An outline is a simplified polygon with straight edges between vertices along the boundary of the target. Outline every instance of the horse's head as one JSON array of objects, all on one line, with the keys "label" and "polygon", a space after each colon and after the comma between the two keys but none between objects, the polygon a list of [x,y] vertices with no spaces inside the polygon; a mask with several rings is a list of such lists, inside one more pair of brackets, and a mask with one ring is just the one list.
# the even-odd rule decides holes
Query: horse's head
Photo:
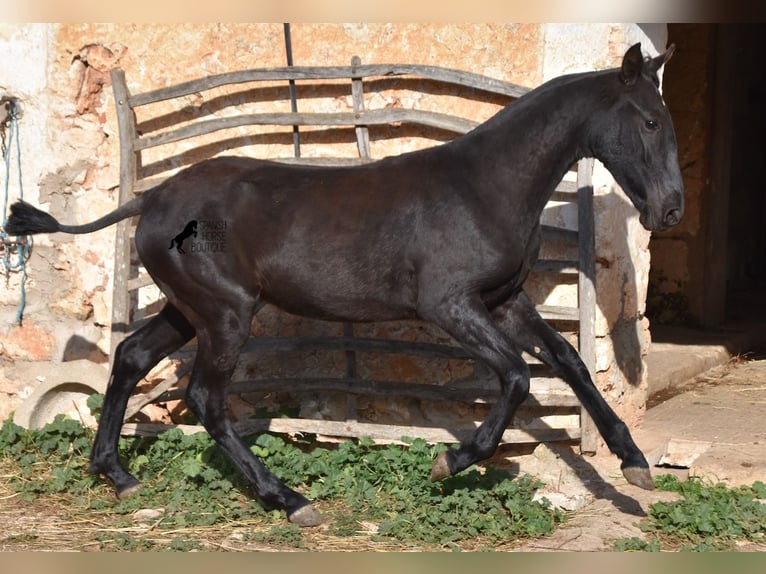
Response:
[{"label": "horse's head", "polygon": [[657,72],[670,58],[674,50],[672,45],[662,54],[654,58],[643,59],[639,42],[626,51],[619,73],[607,76],[612,80],[608,88],[607,102],[611,102],[608,112],[593,119],[590,130],[593,155],[603,162],[640,213],[640,223],[649,230],[664,230],[678,223],[684,212],[684,187],[678,160],[677,145],[671,117],[658,90],[659,84]]}]

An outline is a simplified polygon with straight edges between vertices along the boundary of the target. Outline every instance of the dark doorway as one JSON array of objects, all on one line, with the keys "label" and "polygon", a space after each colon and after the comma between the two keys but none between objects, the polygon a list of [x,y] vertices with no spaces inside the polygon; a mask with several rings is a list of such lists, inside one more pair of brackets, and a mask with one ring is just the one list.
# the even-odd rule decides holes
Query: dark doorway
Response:
[{"label": "dark doorway", "polygon": [[730,321],[751,317],[766,310],[766,144],[766,24],[668,24],[668,42],[677,44],[677,52],[665,68],[663,87],[665,98],[674,120],[679,143],[679,155],[686,187],[687,211],[681,225],[668,232],[653,235],[650,245],[652,259],[647,314],[653,325],[670,324],[700,327],[716,327]]},{"label": "dark doorway", "polygon": [[764,309],[763,300],[766,293],[766,105],[766,25],[738,25],[724,27],[733,40],[732,84],[728,86],[733,108],[730,163],[728,231],[727,238],[727,317],[739,318],[754,311],[753,306]]}]

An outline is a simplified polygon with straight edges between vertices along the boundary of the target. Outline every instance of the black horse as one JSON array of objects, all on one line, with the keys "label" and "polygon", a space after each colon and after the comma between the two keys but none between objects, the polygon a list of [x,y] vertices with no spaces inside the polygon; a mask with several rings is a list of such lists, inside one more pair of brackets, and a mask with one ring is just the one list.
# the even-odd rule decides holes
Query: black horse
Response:
[{"label": "black horse", "polygon": [[[521,288],[539,253],[541,212],[567,169],[581,157],[596,157],[604,163],[640,213],[640,221],[649,230],[662,230],[678,223],[684,210],[683,188],[672,121],[659,93],[658,69],[671,57],[673,46],[660,56],[644,59],[638,43],[626,51],[620,68],[558,77],[528,93],[467,134],[446,144],[355,167],[309,167],[232,157],[207,160],[190,167],[95,222],[79,226],[65,225],[27,203],[15,203],[5,231],[13,236],[47,232],[88,233],[130,216],[141,215],[135,239],[140,259],[169,301],[159,314],[118,346],[92,454],[90,471],[108,476],[122,498],[140,485],[122,466],[116,450],[126,404],[136,384],[158,361],[197,335],[197,358],[186,394],[187,404],[252,485],[260,502],[267,508],[285,509],[288,519],[303,526],[316,525],[323,519],[305,497],[287,487],[256,458],[235,432],[225,413],[226,389],[241,348],[249,336],[252,315],[266,302],[295,314],[329,320],[374,321],[416,318],[434,322],[497,374],[502,389],[499,400],[469,441],[441,454],[433,464],[432,480],[452,475],[493,454],[516,409],[528,396],[530,372],[521,354],[524,350],[547,364],[570,385],[591,416],[611,451],[619,457],[627,481],[649,490],[653,487],[648,464],[626,427],[601,396],[575,349],[541,318]],[[226,222],[227,250],[183,255],[167,249],[168,229],[181,229],[188,221],[203,218]]]}]

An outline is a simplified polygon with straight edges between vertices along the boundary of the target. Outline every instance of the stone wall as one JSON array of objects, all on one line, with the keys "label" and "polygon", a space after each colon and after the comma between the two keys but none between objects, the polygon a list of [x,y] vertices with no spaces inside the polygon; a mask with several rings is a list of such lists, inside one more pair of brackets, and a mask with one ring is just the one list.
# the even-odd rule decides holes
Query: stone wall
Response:
[{"label": "stone wall", "polygon": [[[119,142],[108,70],[118,65],[125,70],[130,90],[142,91],[204,76],[243,68],[285,65],[282,24],[154,25],[101,24],[0,25],[0,54],[11,57],[0,58],[0,90],[19,97],[24,113],[20,125],[23,147],[24,196],[65,220],[81,222],[94,219],[116,206],[119,169]],[[354,55],[366,63],[403,62],[439,65],[468,70],[533,87],[558,74],[618,65],[626,48],[635,41],[644,40],[644,50],[653,54],[664,47],[664,26],[646,28],[634,25],[438,24],[292,24],[293,57],[296,65],[348,64]],[[28,266],[27,303],[22,327],[13,323],[19,296],[17,274],[10,274],[0,299],[0,393],[4,393],[0,418],[8,414],[37,383],[34,377],[20,375],[19,364],[33,362],[39,377],[65,367],[61,362],[81,358],[102,362],[108,361],[114,228],[85,236],[39,236]],[[598,385],[628,422],[636,422],[645,402],[645,372],[642,361],[650,340],[643,314],[648,272],[648,234],[640,228],[634,211],[602,166],[596,169],[597,198]],[[266,317],[256,329],[293,330],[297,327]],[[390,101],[389,105],[430,105],[429,99],[413,95],[411,101]],[[189,97],[189,106],[203,106],[203,95]],[[422,367],[402,366],[402,370],[419,377]],[[374,148],[373,154],[400,153],[401,149]],[[349,106],[347,99],[330,103],[308,105]],[[481,112],[486,118],[497,109],[490,106]],[[258,155],[268,156],[276,150],[259,149]],[[412,146],[433,145],[423,141],[412,141]],[[572,297],[566,291],[555,297]],[[437,106],[459,104],[439,102]]]}]

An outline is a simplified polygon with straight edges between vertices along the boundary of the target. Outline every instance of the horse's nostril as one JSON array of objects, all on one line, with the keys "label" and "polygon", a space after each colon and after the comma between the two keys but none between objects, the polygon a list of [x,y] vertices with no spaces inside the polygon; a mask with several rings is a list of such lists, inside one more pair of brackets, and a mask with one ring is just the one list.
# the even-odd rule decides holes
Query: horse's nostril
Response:
[{"label": "horse's nostril", "polygon": [[681,219],[681,214],[682,216],[681,210],[677,209],[671,209],[665,216],[664,221],[665,225],[669,226],[673,226],[679,223]]}]

